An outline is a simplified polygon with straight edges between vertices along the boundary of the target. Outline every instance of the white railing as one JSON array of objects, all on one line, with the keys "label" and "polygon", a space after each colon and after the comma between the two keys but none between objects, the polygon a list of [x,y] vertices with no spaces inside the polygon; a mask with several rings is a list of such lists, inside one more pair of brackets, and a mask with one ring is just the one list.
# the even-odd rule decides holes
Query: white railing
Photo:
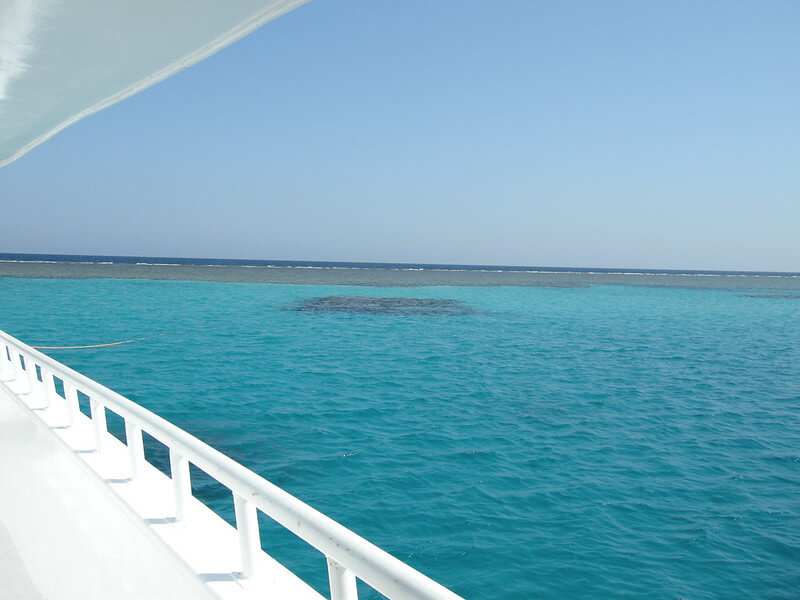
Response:
[{"label": "white railing", "polygon": [[141,471],[145,459],[142,432],[146,432],[168,448],[177,520],[181,520],[191,493],[189,463],[193,464],[230,490],[234,498],[235,519],[240,541],[242,577],[254,575],[261,546],[256,510],[260,511],[327,556],[331,600],[357,600],[356,578],[392,600],[464,600],[454,593],[215,449],[145,408],[0,331],[0,378],[15,382],[17,393],[28,393],[47,404],[58,394],[54,377],[62,381],[71,425],[80,413],[78,392],[88,396],[97,452],[102,452],[103,440],[106,436],[106,408],[124,419],[131,477],[135,478]]}]

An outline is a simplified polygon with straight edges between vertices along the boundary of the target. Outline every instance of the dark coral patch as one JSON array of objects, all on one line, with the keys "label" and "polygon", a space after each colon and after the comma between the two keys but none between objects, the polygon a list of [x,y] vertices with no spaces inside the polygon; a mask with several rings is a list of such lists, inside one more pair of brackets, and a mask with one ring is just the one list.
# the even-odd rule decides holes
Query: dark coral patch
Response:
[{"label": "dark coral patch", "polygon": [[294,307],[294,310],[305,312],[335,312],[369,314],[386,315],[416,315],[453,316],[470,314],[474,312],[469,306],[462,302],[450,299],[404,298],[369,297],[355,296],[326,296],[304,300]]}]

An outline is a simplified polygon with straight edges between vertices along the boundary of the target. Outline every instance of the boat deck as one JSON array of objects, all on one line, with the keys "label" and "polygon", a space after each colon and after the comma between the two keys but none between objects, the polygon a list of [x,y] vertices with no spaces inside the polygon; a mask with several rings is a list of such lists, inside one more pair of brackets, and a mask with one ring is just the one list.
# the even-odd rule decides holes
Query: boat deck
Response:
[{"label": "boat deck", "polygon": [[0,521],[0,580],[3,584],[3,595],[8,600],[42,600],[42,597],[26,569],[2,521]]},{"label": "boat deck", "polygon": [[90,419],[80,414],[72,426],[66,427],[66,413],[57,406],[46,409],[28,406],[25,394],[17,395],[8,383],[0,382],[0,482],[15,482],[0,493],[0,518],[4,526],[0,534],[0,579],[3,583],[3,597],[24,599],[163,598],[168,599],[209,598],[240,599],[266,597],[320,600],[320,595],[264,552],[259,557],[259,576],[241,578],[237,531],[195,498],[190,499],[185,520],[175,522],[171,480],[146,462],[136,479],[129,478],[129,457],[125,445],[109,434],[102,454],[94,451],[94,434]]}]

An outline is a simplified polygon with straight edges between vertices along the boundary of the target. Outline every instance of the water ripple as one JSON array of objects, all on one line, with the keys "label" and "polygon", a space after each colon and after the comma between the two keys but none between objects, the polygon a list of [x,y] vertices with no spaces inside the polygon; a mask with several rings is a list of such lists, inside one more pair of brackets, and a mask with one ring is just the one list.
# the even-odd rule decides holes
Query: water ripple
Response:
[{"label": "water ripple", "polygon": [[[119,280],[46,280],[0,279],[0,327],[33,343],[78,344],[186,329],[183,335],[101,350],[53,352],[54,356],[165,416],[472,600],[546,598],[634,598],[641,599],[796,598],[800,582],[800,305],[791,300],[764,301],[728,291],[599,286],[585,289],[456,287],[374,290],[369,298],[427,299],[425,306],[449,300],[473,310],[441,318],[423,314],[373,314],[369,311],[283,310],[322,298],[364,296],[366,288]],[[267,522],[264,534],[272,552],[325,591],[325,567],[319,556]],[[230,497],[200,477],[196,493],[230,518]]]}]

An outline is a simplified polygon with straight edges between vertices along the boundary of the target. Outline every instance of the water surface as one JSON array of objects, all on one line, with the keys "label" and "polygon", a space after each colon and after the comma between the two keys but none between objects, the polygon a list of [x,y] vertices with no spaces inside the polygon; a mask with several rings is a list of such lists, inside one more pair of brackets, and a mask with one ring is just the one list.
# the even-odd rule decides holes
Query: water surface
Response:
[{"label": "water surface", "polygon": [[[597,285],[581,280],[581,287],[476,286],[382,287],[100,279],[56,279],[0,278],[0,328],[34,345],[82,345],[174,332],[133,344],[94,350],[54,351],[50,354],[178,424],[469,599],[643,599],[796,598],[800,585],[800,299],[790,292],[769,292],[751,282],[746,289]],[[275,527],[263,522],[264,546],[324,591],[326,583],[324,559]],[[369,306],[386,306],[379,298],[427,300],[436,305],[468,307],[467,311],[326,310],[324,298],[357,297]],[[196,493],[230,519],[233,507],[228,495],[199,477]]]}]

